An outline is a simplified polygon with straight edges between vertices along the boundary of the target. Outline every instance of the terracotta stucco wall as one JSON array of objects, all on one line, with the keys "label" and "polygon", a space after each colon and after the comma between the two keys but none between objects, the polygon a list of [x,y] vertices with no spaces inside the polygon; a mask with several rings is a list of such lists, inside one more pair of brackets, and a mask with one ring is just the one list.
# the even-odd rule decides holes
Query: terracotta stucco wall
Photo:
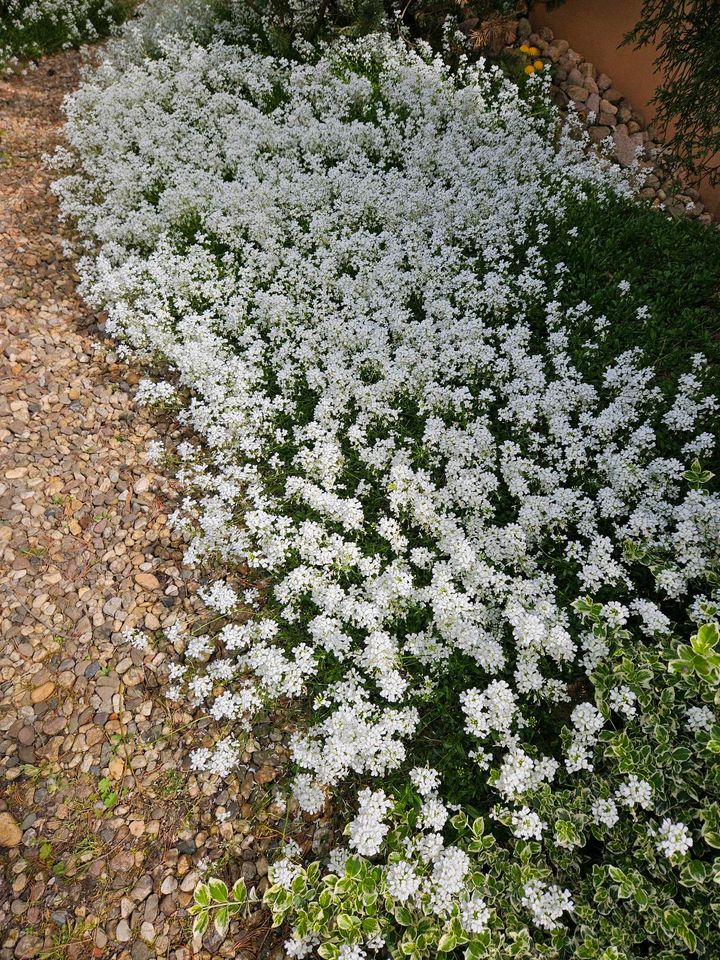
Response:
[{"label": "terracotta stucco wall", "polygon": [[[549,12],[542,3],[534,5],[531,16],[533,27],[549,26],[557,37],[568,41],[571,47],[612,78],[614,87],[623,93],[648,123],[653,120],[656,111],[649,103],[658,84],[659,77],[654,68],[655,51],[649,47],[635,51],[630,45],[617,49],[625,34],[632,28],[639,18],[643,0],[568,0],[563,5]],[[706,207],[715,215],[720,215],[720,187],[712,190],[705,183],[699,186]]]}]

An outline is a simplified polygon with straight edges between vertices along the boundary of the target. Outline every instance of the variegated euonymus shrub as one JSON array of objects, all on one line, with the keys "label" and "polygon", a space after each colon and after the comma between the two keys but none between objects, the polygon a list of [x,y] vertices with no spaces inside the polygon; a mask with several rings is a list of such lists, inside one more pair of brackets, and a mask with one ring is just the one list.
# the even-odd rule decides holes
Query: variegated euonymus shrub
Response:
[{"label": "variegated euonymus shrub", "polygon": [[[537,79],[522,92],[484,64],[452,71],[428,52],[379,35],[303,50],[302,60],[263,55],[248,45],[158,35],[149,59],[135,27],[69,103],[67,172],[56,188],[84,243],[83,290],[128,354],[172,369],[172,380],[140,385],[141,400],[173,405],[206,444],[178,449],[187,498],[175,521],[189,538],[188,564],[208,559],[272,572],[275,587],[248,619],[233,588],[221,581],[203,591],[207,604],[229,620],[217,637],[174,634],[186,658],[172,669],[171,697],[188,699],[234,732],[193,757],[196,768],[227,774],[238,760],[238,741],[258,710],[281,698],[307,697],[314,715],[293,740],[295,800],[311,815],[341,783],[357,787],[347,844],[325,864],[303,868],[292,849],[274,865],[267,903],[292,923],[288,954],[360,959],[367,954],[426,957],[457,949],[497,957],[676,957],[699,946],[712,954],[714,869],[715,629],[720,502],[700,461],[715,449],[716,409],[703,356],[674,385],[660,384],[637,350],[600,365],[597,348],[622,310],[653,318],[622,279],[604,316],[565,298],[566,267],[543,253],[549,237],[577,232],[566,211],[584,197],[596,204],[631,195],[624,175],[591,155],[578,129],[560,127]],[[218,885],[201,892],[196,917],[245,908]]]}]

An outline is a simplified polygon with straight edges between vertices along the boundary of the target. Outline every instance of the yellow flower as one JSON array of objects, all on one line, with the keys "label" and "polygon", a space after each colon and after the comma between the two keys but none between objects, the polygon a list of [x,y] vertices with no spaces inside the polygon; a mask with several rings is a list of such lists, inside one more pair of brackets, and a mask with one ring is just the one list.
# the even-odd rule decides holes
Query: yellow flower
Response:
[{"label": "yellow flower", "polygon": [[527,44],[523,43],[519,48],[520,51],[528,55],[531,51],[531,49]]},{"label": "yellow flower", "polygon": [[539,49],[533,46],[534,47],[529,47],[527,51],[530,55],[535,56],[539,55]]},{"label": "yellow flower", "polygon": [[539,71],[543,69],[544,65],[544,63],[542,60],[538,59],[539,60],[535,60],[533,65],[535,69]]},{"label": "yellow flower", "polygon": [[526,65],[528,66],[525,66],[524,71],[527,75],[531,75],[534,74],[535,70],[534,66],[530,65]]}]

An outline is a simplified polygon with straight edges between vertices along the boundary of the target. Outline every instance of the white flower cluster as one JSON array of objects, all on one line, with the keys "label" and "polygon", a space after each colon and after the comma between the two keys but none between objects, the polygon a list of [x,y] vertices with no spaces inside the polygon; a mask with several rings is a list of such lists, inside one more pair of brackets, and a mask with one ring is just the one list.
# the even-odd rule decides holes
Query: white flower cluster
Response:
[{"label": "white flower cluster", "polygon": [[688,707],[686,714],[686,722],[688,729],[694,732],[709,731],[715,722],[715,715],[712,709],[707,706],[703,705],[699,706]]},{"label": "white flower cluster", "polygon": [[571,722],[574,728],[571,741],[565,762],[566,767],[570,773],[585,769],[593,770],[591,759],[598,736],[604,725],[604,718],[598,709],[589,703],[583,703],[576,706],[571,713]]},{"label": "white flower cluster", "polygon": [[605,826],[611,828],[618,822],[619,816],[616,803],[612,798],[599,798],[593,802],[591,810],[592,819],[596,824]]},{"label": "white flower cluster", "polygon": [[392,803],[382,790],[372,791],[367,788],[358,793],[358,812],[355,818],[349,824],[348,829],[350,837],[349,846],[356,850],[359,854],[370,857],[375,856],[380,850],[389,828],[384,819],[392,807]]},{"label": "white flower cluster", "polygon": [[[0,24],[0,65],[6,62],[12,63],[21,58],[38,53],[32,41],[28,39],[28,46],[23,45],[23,34],[26,30],[30,39],[40,26],[46,31],[58,31],[64,39],[63,44],[65,49],[84,41],[98,40],[99,36],[95,23],[103,29],[113,24],[115,12],[120,8],[117,0],[4,0],[2,7],[3,24]],[[15,31],[21,45],[19,49],[2,44],[3,25]]]},{"label": "white flower cluster", "polygon": [[473,688],[460,694],[460,701],[467,720],[465,728],[468,733],[480,739],[484,739],[492,732],[497,732],[506,737],[510,733],[517,710],[515,696],[506,681],[492,681],[484,692]]},{"label": "white flower cluster", "polygon": [[547,829],[547,823],[541,820],[540,816],[525,805],[512,814],[511,819],[511,826],[514,835],[520,839],[528,840],[531,839],[542,840],[543,830]]},{"label": "white flower cluster", "polygon": [[572,911],[574,906],[569,890],[561,890],[557,885],[549,885],[539,880],[532,880],[525,885],[522,903],[531,913],[533,921],[537,926],[547,930],[553,930],[559,925],[558,921],[564,912]]},{"label": "white flower cluster", "polygon": [[611,709],[623,715],[626,719],[631,720],[637,715],[637,709],[636,705],[637,696],[631,689],[624,685],[614,687],[610,690],[608,699]]},{"label": "white flower cluster", "polygon": [[129,628],[123,632],[121,636],[123,641],[139,651],[146,652],[150,650],[150,645],[146,634],[142,631],[136,628]]},{"label": "white flower cluster", "polygon": [[657,850],[669,858],[676,856],[684,856],[693,844],[689,831],[685,824],[672,821],[665,817],[657,831],[658,840],[656,844]]},{"label": "white flower cluster", "polygon": [[[559,700],[567,695],[557,673],[577,660],[573,623],[547,564],[548,551],[563,566],[570,555],[581,587],[629,589],[621,544],[633,536],[669,559],[663,581],[676,595],[703,562],[719,523],[716,498],[678,486],[683,466],[656,453],[652,425],[662,400],[635,354],[625,354],[605,372],[602,391],[586,382],[570,356],[554,284],[542,256],[543,217],[560,216],[565,200],[588,188],[624,192],[622,177],[584,155],[581,141],[562,132],[556,142],[510,82],[474,67],[457,81],[439,61],[427,61],[388,39],[371,38],[334,48],[314,64],[291,63],[219,44],[207,48],[169,38],[160,57],[129,68],[116,51],[70,102],[68,135],[80,167],[57,185],[64,209],[99,250],[80,264],[86,296],[108,309],[110,328],[139,354],[162,354],[194,397],[182,415],[215,452],[208,467],[188,458],[183,477],[200,495],[185,502],[190,563],[209,555],[282,571],[274,591],[280,610],[273,637],[248,637],[248,648],[234,647],[238,670],[254,672],[262,697],[299,695],[327,655],[344,667],[355,693],[322,700],[325,717],[294,745],[295,757],[321,789],[354,772],[377,774],[401,764],[418,717],[410,699],[414,663],[438,671],[458,652],[485,672],[512,677],[459,692],[471,732],[513,745],[510,726],[523,727],[522,698]],[[549,353],[538,352],[527,314],[528,301],[547,299]],[[284,653],[285,630],[306,624],[305,640]],[[587,737],[568,762],[579,770],[587,761]],[[412,609],[421,629],[405,631],[405,614]],[[231,604],[214,593],[207,598],[224,613]],[[378,72],[375,87],[362,75],[365,63]],[[377,534],[387,544],[383,554],[368,546]],[[608,604],[621,621],[629,608]]]},{"label": "white flower cluster", "polygon": [[652,806],[652,787],[648,782],[639,778],[634,773],[628,776],[626,781],[619,786],[615,793],[615,798],[617,802],[632,809],[633,807],[639,806],[644,809],[650,809]]}]

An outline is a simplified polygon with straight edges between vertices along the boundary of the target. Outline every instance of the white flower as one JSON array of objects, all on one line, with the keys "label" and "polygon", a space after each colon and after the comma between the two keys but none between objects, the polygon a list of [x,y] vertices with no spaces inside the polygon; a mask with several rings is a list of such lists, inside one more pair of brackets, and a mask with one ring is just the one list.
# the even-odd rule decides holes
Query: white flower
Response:
[{"label": "white flower", "polygon": [[301,872],[301,866],[293,862],[288,858],[284,857],[272,864],[269,869],[269,876],[272,884],[277,884],[287,890],[290,889],[293,881]]},{"label": "white flower", "polygon": [[624,715],[628,719],[633,719],[637,714],[637,709],[635,705],[637,698],[634,692],[626,686],[621,685],[612,688],[609,692],[608,698],[611,709]]},{"label": "white flower", "polygon": [[707,705],[689,707],[686,712],[686,725],[691,732],[709,731],[715,722],[715,714]]},{"label": "white flower", "polygon": [[228,614],[237,606],[239,599],[235,591],[226,583],[219,581],[214,583],[209,587],[199,587],[198,594],[209,607],[222,614]]},{"label": "white flower", "polygon": [[294,936],[284,942],[284,946],[287,957],[294,958],[297,960],[310,956],[320,941],[317,935],[311,934],[304,937]]},{"label": "white flower", "polygon": [[344,876],[347,860],[350,855],[346,849],[341,847],[336,847],[331,850],[328,856],[327,866],[329,872],[338,874],[340,876]]},{"label": "white flower", "polygon": [[604,718],[598,709],[588,702],[576,705],[571,714],[571,721],[575,727],[578,733],[589,738],[594,738],[604,726]]},{"label": "white flower", "polygon": [[321,786],[315,782],[311,776],[307,774],[298,774],[293,782],[292,788],[294,796],[302,810],[308,813],[313,814],[319,813],[322,809],[325,803],[325,794]]},{"label": "white flower", "polygon": [[440,777],[437,771],[428,767],[416,767],[411,770],[409,775],[411,781],[420,795],[424,797],[428,797],[436,792],[440,785]]},{"label": "white flower", "polygon": [[469,733],[482,739],[488,736],[491,731],[509,733],[517,711],[515,698],[508,684],[504,681],[493,681],[484,692],[473,688],[460,694],[460,701],[467,720],[465,729]]},{"label": "white flower", "polygon": [[440,832],[448,818],[448,809],[440,800],[435,797],[428,797],[423,802],[420,809],[419,824],[420,829],[429,830],[435,832]]},{"label": "white flower", "polygon": [[531,912],[533,921],[536,925],[546,930],[552,930],[559,926],[558,921],[564,912],[568,912],[574,910],[574,906],[569,890],[561,890],[557,885],[549,885],[539,880],[534,880],[527,883],[524,888],[524,893],[521,903]]},{"label": "white flower", "polygon": [[605,799],[599,798],[593,802],[591,810],[591,815],[594,822],[599,825],[603,825],[611,828],[618,822],[619,818],[616,804],[611,798]]},{"label": "white flower", "polygon": [[133,647],[143,652],[146,652],[151,648],[147,636],[142,631],[132,628],[123,632],[122,637],[123,641],[128,643]]},{"label": "white flower", "polygon": [[454,899],[464,888],[465,878],[470,868],[470,861],[468,855],[463,851],[456,847],[451,846],[443,850],[435,859],[432,873],[427,882],[427,887],[429,891],[431,908],[436,915],[443,916],[450,911]]},{"label": "white flower", "polygon": [[668,818],[664,818],[657,831],[658,840],[656,844],[657,850],[669,858],[676,856],[684,856],[693,844],[693,840],[685,824],[672,821]]},{"label": "white flower", "polygon": [[388,825],[384,819],[392,807],[392,803],[382,790],[372,791],[366,788],[358,795],[359,807],[357,815],[350,823],[348,828],[350,836],[349,845],[361,855],[371,857],[376,855],[380,850],[384,839],[389,829]]},{"label": "white flower", "polygon": [[460,903],[460,918],[463,929],[469,933],[482,933],[487,927],[491,912],[483,898],[477,895],[473,895]]},{"label": "white flower", "polygon": [[652,805],[652,787],[648,782],[638,778],[635,774],[630,774],[627,778],[626,782],[620,785],[615,793],[615,797],[618,803],[632,808],[636,806],[640,806],[644,809],[650,809]]},{"label": "white flower", "polygon": [[516,837],[526,840],[532,839],[541,840],[542,836],[543,830],[547,829],[547,823],[541,820],[538,814],[530,810],[526,805],[511,814],[511,824],[513,833]]},{"label": "white flower", "polygon": [[401,903],[403,903],[416,896],[420,888],[421,881],[411,863],[402,859],[396,863],[389,865],[385,873],[385,880],[389,895]]},{"label": "white flower", "polygon": [[344,944],[340,946],[338,954],[338,960],[365,960],[367,953],[359,944]]}]

